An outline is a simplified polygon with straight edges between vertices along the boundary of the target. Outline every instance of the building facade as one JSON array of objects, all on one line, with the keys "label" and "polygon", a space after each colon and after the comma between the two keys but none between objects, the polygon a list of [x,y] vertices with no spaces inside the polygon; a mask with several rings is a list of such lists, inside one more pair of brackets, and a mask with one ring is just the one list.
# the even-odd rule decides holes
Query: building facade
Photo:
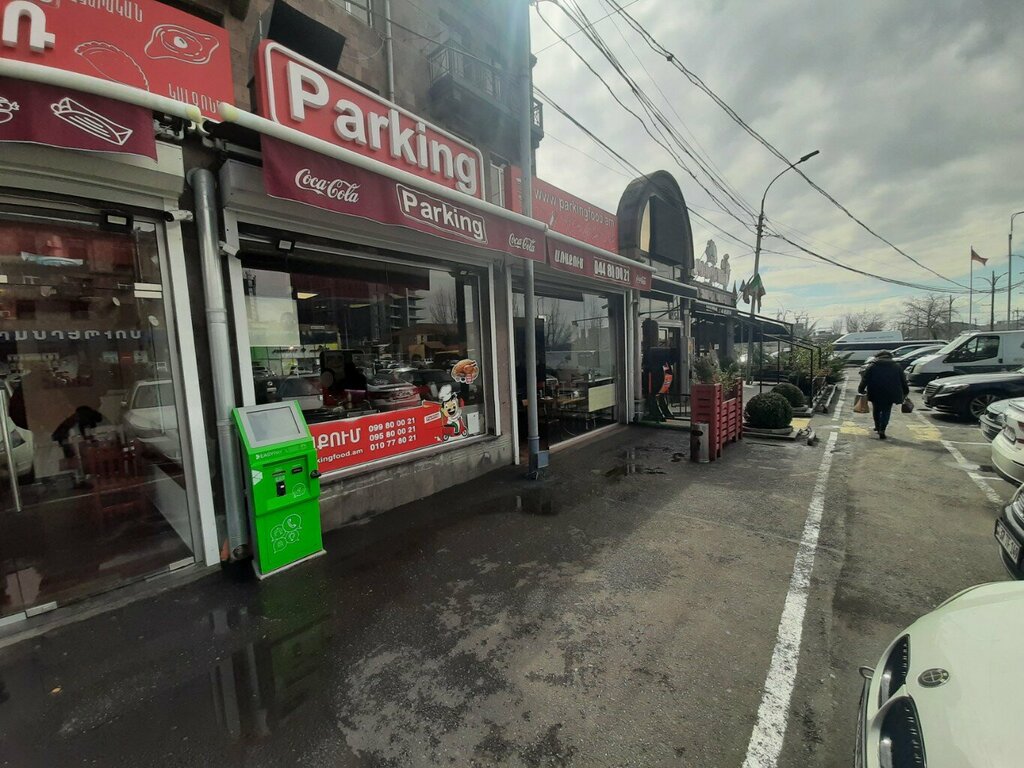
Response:
[{"label": "building facade", "polygon": [[5,584],[0,623],[12,623],[154,574],[245,558],[250,551],[244,487],[229,418],[231,407],[288,400],[299,402],[317,442],[324,528],[397,506],[519,460],[525,392],[532,378],[516,351],[529,326],[520,297],[526,260],[536,263],[539,316],[533,322],[543,353],[536,375],[550,444],[633,420],[637,395],[638,296],[651,288],[651,268],[617,253],[606,237],[527,219],[515,211],[515,169],[533,160],[518,156],[519,115],[530,109],[533,147],[543,138],[542,112],[516,99],[516,6],[513,2],[257,0],[67,4],[4,0],[5,42],[0,49],[0,417],[5,428],[0,561]]}]

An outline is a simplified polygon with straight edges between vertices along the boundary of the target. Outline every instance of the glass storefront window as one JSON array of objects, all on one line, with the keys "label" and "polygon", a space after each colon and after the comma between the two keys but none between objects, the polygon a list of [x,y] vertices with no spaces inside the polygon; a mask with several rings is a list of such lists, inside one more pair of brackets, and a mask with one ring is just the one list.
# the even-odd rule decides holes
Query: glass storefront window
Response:
[{"label": "glass storefront window", "polygon": [[[536,327],[538,370],[536,374],[542,435],[550,444],[617,421],[616,391],[617,383],[615,343],[608,296],[597,294],[565,292],[558,295],[538,293]],[[524,414],[527,382],[524,347],[526,322],[522,294],[514,294],[514,313],[516,320],[516,381],[521,420]],[[525,426],[519,432],[525,436]]]},{"label": "glass storefront window", "polygon": [[[243,256],[243,281],[257,403],[297,400],[310,425],[395,414],[395,419],[381,418],[360,423],[369,428],[358,432],[358,441],[366,444],[371,424],[392,425],[396,435],[370,445],[356,446],[345,461],[327,462],[321,457],[321,471],[330,471],[431,445],[487,432],[483,336],[480,313],[480,275],[468,270],[413,266],[332,255],[329,261],[291,257],[286,266],[280,258],[247,254]],[[414,436],[405,431],[410,414],[428,419]],[[351,436],[357,433],[354,423],[345,426]]]},{"label": "glass storefront window", "polygon": [[67,224],[12,213],[0,217],[0,417],[10,434],[11,456],[0,441],[0,567],[4,577],[1,613],[93,594],[191,557],[193,542],[178,426],[157,226],[138,222],[133,232],[113,234],[85,224]]}]

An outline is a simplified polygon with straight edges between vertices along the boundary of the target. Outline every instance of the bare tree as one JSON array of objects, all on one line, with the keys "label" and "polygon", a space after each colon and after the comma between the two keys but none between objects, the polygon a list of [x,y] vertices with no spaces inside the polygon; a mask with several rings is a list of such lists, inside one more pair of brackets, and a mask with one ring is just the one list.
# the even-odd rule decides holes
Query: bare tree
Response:
[{"label": "bare tree", "polygon": [[844,326],[844,322],[843,318],[838,318],[832,321],[830,330],[833,335],[838,336],[843,333]]},{"label": "bare tree", "polygon": [[934,294],[929,294],[925,296],[908,299],[905,303],[900,316],[901,324],[910,332],[916,334],[925,333],[928,338],[935,339],[951,334],[952,319],[960,313],[953,308],[952,298]]},{"label": "bare tree", "polygon": [[430,313],[431,319],[434,324],[446,326],[453,326],[457,324],[458,320],[457,300],[455,290],[444,286],[433,292]]},{"label": "bare tree", "polygon": [[881,313],[877,312],[866,311],[859,313],[849,313],[844,316],[844,324],[848,333],[876,331],[884,330],[886,323],[885,317]]}]

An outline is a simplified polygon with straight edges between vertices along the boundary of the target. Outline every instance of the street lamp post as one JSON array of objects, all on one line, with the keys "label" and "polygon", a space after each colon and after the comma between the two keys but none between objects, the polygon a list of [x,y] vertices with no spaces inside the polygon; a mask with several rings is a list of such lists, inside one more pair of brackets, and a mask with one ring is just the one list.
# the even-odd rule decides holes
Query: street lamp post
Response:
[{"label": "street lamp post", "polygon": [[[786,167],[769,182],[762,197],[756,231],[755,258],[752,282],[756,285],[759,274],[759,262],[764,221],[764,207],[767,194],[772,185],[785,173],[800,164],[819,154],[819,150],[814,150],[800,158]],[[750,296],[750,326],[748,330],[747,371],[747,381],[751,379],[753,360],[753,331],[755,324],[755,297]]]},{"label": "street lamp post", "polygon": [[[1014,219],[1019,215],[1024,214],[1024,210],[1011,214],[1010,221],[1010,229],[1008,237],[1008,274],[1012,276],[1012,241]],[[1011,276],[1007,292],[1007,330],[1009,330],[1011,313],[1012,299],[1012,278]]]}]

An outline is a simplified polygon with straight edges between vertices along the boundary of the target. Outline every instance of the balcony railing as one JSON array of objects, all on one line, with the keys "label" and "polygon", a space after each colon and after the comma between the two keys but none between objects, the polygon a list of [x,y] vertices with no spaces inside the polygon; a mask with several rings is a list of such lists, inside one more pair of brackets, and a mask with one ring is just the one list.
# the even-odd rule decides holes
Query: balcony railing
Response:
[{"label": "balcony railing", "polygon": [[461,50],[448,46],[439,46],[428,57],[430,72],[431,86],[448,77],[481,93],[498,102],[502,101],[505,89],[505,80],[503,70],[485,63]]}]

